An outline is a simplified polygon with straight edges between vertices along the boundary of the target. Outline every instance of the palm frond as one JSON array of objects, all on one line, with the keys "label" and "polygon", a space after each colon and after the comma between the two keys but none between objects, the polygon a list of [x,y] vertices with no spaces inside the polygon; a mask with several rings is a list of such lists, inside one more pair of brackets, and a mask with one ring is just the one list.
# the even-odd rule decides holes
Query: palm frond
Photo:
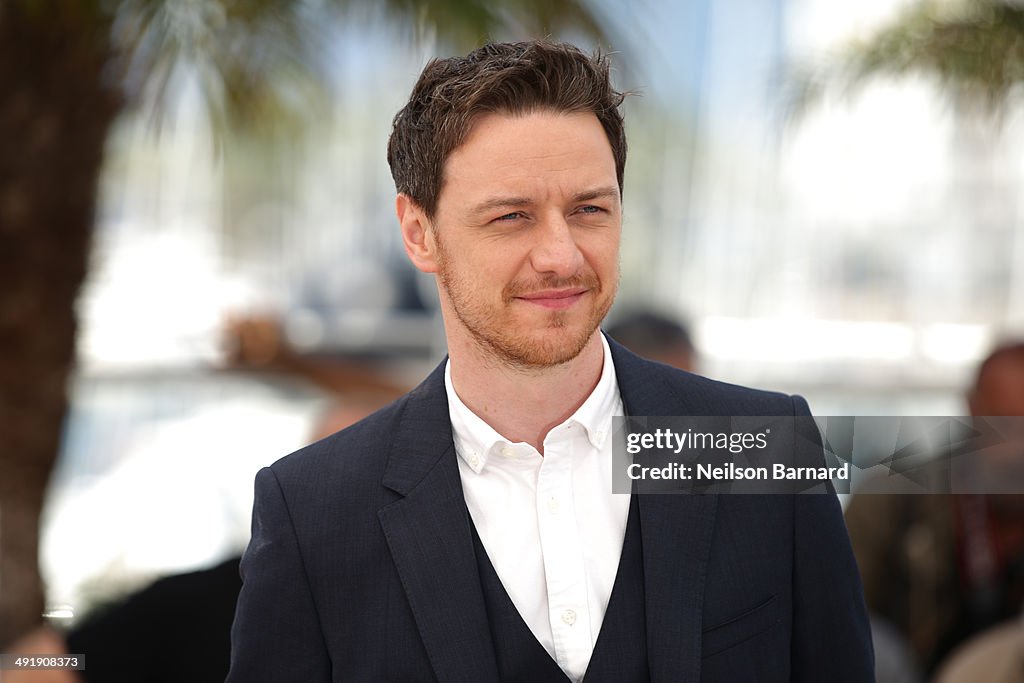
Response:
[{"label": "palm frond", "polygon": [[901,76],[916,74],[935,79],[954,102],[997,114],[1012,100],[1013,93],[1024,81],[1024,5],[1010,0],[977,0],[942,3],[926,0],[912,6],[895,20],[866,40],[851,44],[816,63],[804,63],[792,67],[787,82],[790,113],[798,114],[829,90],[838,88],[850,93],[879,75]]},{"label": "palm frond", "polygon": [[[332,21],[345,12],[368,8],[371,4],[354,0],[124,0],[110,4],[113,14],[112,42],[119,57],[111,69],[124,84],[127,101],[141,107],[158,125],[186,82],[198,84],[208,114],[217,132],[269,128],[294,132],[311,119],[329,113],[327,59]],[[500,32],[511,31],[537,37],[561,30],[572,30],[604,43],[608,37],[595,13],[581,0],[511,0],[500,4],[487,0],[386,0],[387,12],[396,21],[430,33],[459,50],[471,48]]]},{"label": "palm frond", "polygon": [[504,33],[519,39],[544,37],[563,31],[575,31],[600,44],[609,44],[609,35],[594,9],[583,0],[506,0],[500,3],[489,0],[386,0],[386,6],[393,15],[416,28],[436,31],[438,37],[449,43],[457,50],[469,50]]}]

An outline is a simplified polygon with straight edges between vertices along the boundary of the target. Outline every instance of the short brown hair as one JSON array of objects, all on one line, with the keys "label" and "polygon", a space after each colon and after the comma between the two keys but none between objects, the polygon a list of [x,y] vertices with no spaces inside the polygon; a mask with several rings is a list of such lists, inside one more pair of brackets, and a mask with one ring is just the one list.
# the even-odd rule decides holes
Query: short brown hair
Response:
[{"label": "short brown hair", "polygon": [[398,192],[408,195],[432,218],[435,213],[443,181],[443,168],[448,156],[465,141],[477,116],[487,113],[523,114],[545,109],[561,112],[593,112],[603,126],[614,156],[618,183],[621,194],[627,149],[623,118],[618,109],[625,96],[610,84],[610,66],[607,56],[599,52],[590,58],[573,45],[546,41],[487,44],[461,57],[432,60],[423,70],[406,105],[396,114],[388,146],[388,160]]}]

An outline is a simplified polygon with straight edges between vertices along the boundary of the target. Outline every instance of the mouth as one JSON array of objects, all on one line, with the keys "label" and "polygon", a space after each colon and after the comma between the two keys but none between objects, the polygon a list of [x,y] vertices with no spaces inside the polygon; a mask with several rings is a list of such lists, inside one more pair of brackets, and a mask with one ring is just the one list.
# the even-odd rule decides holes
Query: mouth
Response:
[{"label": "mouth", "polygon": [[577,302],[589,291],[585,288],[573,288],[557,290],[545,290],[515,297],[515,298],[537,306],[557,310],[569,308]]}]

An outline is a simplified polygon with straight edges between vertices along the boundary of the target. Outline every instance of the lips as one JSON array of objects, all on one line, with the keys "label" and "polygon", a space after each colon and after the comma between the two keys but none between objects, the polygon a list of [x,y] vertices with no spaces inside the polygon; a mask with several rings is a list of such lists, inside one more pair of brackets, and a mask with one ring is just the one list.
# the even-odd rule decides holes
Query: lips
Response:
[{"label": "lips", "polygon": [[588,289],[580,287],[555,290],[545,290],[517,296],[516,298],[532,304],[551,309],[564,309],[571,306],[581,299]]}]

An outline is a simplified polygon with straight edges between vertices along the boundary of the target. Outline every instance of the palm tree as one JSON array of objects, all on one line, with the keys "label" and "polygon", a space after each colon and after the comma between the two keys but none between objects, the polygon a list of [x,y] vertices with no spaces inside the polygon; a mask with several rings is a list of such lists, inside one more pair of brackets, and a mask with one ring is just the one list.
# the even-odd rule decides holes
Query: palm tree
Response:
[{"label": "palm tree", "polygon": [[920,0],[864,41],[851,44],[815,65],[799,69],[789,84],[795,88],[793,103],[798,109],[814,101],[828,88],[839,87],[853,89],[880,75],[900,76],[914,74],[935,79],[960,108],[999,114],[1013,99],[1016,87],[1024,83],[1024,4],[1013,0]]},{"label": "palm tree", "polygon": [[963,181],[952,188],[950,202],[959,204],[963,215],[970,216],[972,227],[985,234],[998,234],[1003,242],[994,253],[969,255],[991,268],[991,257],[1005,259],[1007,276],[1004,324],[1020,324],[1024,292],[1024,273],[1019,264],[1024,251],[1024,231],[1017,229],[1017,198],[1005,176],[1015,171],[1004,162],[1000,165],[1002,124],[1009,109],[1019,104],[1024,82],[1024,4],[1019,0],[919,0],[869,37],[849,45],[814,64],[797,66],[788,82],[790,115],[799,115],[827,91],[839,89],[850,94],[878,76],[920,76],[935,82],[950,104],[957,134],[952,141],[955,170]]},{"label": "palm tree", "polygon": [[[87,271],[96,205],[97,186],[108,134],[117,117],[129,109],[144,109],[158,121],[183,72],[199,81],[211,120],[220,131],[257,130],[266,117],[301,115],[304,103],[294,99],[297,84],[311,97],[325,74],[318,66],[326,14],[352,12],[369,3],[343,0],[1,0],[0,11],[0,129],[3,151],[0,161],[0,649],[41,622],[44,595],[38,569],[38,524],[45,488],[56,457],[67,400],[65,387],[73,366],[76,324],[73,304]],[[581,0],[510,0],[500,5],[486,0],[385,0],[388,13],[408,25],[427,29],[461,50],[500,30],[540,35],[570,27],[602,42],[606,38],[599,21]]]}]

